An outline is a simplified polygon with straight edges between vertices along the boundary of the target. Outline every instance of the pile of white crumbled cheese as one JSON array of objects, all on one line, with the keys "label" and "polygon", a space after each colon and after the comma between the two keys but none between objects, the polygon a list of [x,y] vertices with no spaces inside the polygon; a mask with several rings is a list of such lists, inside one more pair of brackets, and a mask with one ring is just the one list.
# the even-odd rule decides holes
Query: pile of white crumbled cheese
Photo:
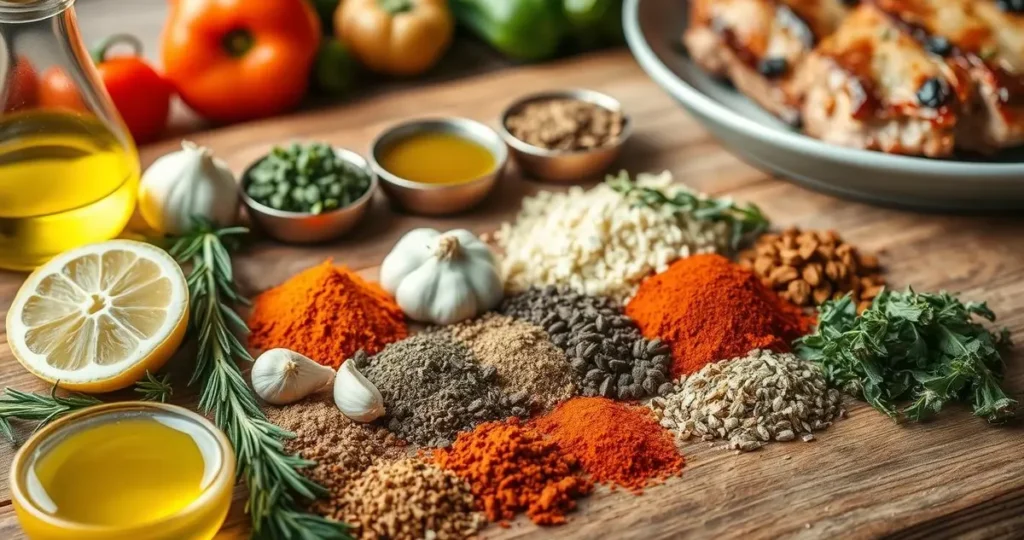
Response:
[{"label": "pile of white crumbled cheese", "polygon": [[[634,206],[605,183],[588,190],[575,186],[565,193],[541,192],[525,199],[514,223],[504,223],[494,237],[503,252],[500,267],[508,292],[519,292],[531,286],[566,285],[586,294],[609,296],[623,303],[631,298],[643,278],[666,269],[673,261],[698,253],[724,251],[730,239],[727,224],[702,221],[687,215],[674,215],[671,210]],[[667,171],[657,175],[641,174],[637,176],[637,185],[659,189],[670,195],[689,188],[672,182],[672,176]]]}]

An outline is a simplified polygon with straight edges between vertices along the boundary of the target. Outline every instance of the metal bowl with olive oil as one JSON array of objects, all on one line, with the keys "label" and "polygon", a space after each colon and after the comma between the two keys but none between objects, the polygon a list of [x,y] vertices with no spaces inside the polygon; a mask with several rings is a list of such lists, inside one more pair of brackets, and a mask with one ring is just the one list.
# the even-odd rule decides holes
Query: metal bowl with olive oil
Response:
[{"label": "metal bowl with olive oil", "polygon": [[273,238],[283,242],[302,244],[325,242],[339,237],[351,231],[366,213],[378,185],[377,178],[366,159],[354,152],[343,148],[333,148],[337,158],[358,169],[368,176],[369,184],[365,192],[355,200],[338,208],[317,213],[303,212],[278,209],[258,201],[249,194],[249,184],[253,181],[252,172],[266,157],[261,158],[247,168],[241,179],[241,196],[251,220],[261,229]]},{"label": "metal bowl with olive oil", "polygon": [[370,160],[384,191],[397,206],[414,213],[426,215],[447,215],[467,210],[478,204],[488,195],[502,175],[507,159],[507,148],[497,132],[480,123],[466,118],[438,118],[413,120],[393,126],[378,136],[371,145]]}]

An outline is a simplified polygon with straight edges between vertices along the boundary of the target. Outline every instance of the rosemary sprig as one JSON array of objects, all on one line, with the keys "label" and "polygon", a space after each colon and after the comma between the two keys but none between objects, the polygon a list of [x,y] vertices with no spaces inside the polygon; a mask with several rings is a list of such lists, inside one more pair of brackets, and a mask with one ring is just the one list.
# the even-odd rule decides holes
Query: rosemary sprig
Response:
[{"label": "rosemary sprig", "polygon": [[26,393],[10,387],[5,388],[4,395],[0,397],[0,432],[12,442],[16,441],[14,435],[10,420],[34,421],[38,422],[34,432],[54,420],[75,411],[103,403],[99,400],[89,396],[78,394],[72,394],[63,397],[56,394],[57,385],[53,385],[49,394]]},{"label": "rosemary sprig", "polygon": [[142,394],[141,399],[147,401],[154,401],[164,403],[168,400],[173,393],[172,385],[170,383],[170,374],[166,374],[159,378],[155,376],[147,369],[144,379],[135,383],[135,392]]},{"label": "rosemary sprig", "polygon": [[249,489],[248,509],[255,538],[312,540],[349,539],[347,525],[302,511],[300,503],[326,495],[326,489],[300,474],[299,469],[315,463],[284,452],[283,441],[295,436],[266,419],[235,361],[252,361],[252,357],[233,332],[247,332],[246,325],[233,309],[247,302],[235,288],[229,250],[237,247],[237,238],[248,230],[238,227],[215,229],[209,223],[199,223],[194,231],[176,240],[169,251],[181,263],[191,262],[192,268],[187,280],[190,294],[191,312],[189,331],[198,341],[197,363],[190,384],[200,384],[199,410],[213,416],[215,423],[226,433],[236,452],[238,478],[244,479]]},{"label": "rosemary sprig", "polygon": [[730,246],[734,251],[747,241],[764,232],[769,227],[769,221],[758,207],[751,203],[741,207],[728,198],[716,198],[701,196],[686,190],[680,190],[671,196],[658,189],[641,186],[631,179],[626,171],[622,171],[617,175],[609,175],[605,181],[613,190],[621,194],[634,205],[658,209],[667,206],[676,214],[686,214],[700,220],[728,223],[731,230]]}]

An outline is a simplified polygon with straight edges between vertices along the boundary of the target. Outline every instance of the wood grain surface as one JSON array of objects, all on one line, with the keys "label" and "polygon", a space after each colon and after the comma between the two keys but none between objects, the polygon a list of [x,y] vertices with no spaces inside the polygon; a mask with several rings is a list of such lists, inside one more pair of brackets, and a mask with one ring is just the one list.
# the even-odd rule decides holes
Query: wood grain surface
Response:
[{"label": "wood grain surface", "polygon": [[[810,443],[775,443],[758,452],[738,455],[697,442],[681,446],[687,461],[683,474],[638,496],[603,489],[584,501],[566,526],[542,530],[520,518],[507,529],[491,526],[483,536],[494,538],[860,538],[1021,537],[1024,533],[1024,431],[1019,423],[995,428],[955,406],[934,423],[899,426],[858,401],[847,400],[849,415]],[[461,115],[494,124],[499,111],[519,93],[570,86],[594,88],[617,97],[632,117],[636,129],[618,165],[633,172],[671,170],[679,180],[710,193],[758,203],[776,225],[837,229],[847,240],[867,250],[880,251],[891,284],[927,290],[960,290],[967,299],[987,300],[1019,342],[1024,339],[1024,221],[1011,217],[925,215],[867,206],[818,194],[765,175],[726,152],[691,118],[645,76],[626,52],[613,51],[537,67],[525,67],[361,100],[357,103],[198,133],[189,137],[211,148],[239,171],[274,144],[294,138],[324,140],[365,153],[372,137],[389,124],[414,115]],[[238,281],[250,295],[274,285],[329,256],[374,278],[379,262],[401,234],[413,227],[427,225],[442,229],[465,227],[482,234],[513,216],[523,195],[552,187],[525,179],[513,168],[481,207],[457,217],[428,219],[396,213],[379,194],[367,219],[350,238],[317,247],[295,247],[261,241],[237,261]],[[48,387],[17,366],[0,332],[0,385],[43,392]],[[1019,400],[1024,392],[1024,363],[1016,352],[1008,360],[1008,389]],[[0,273],[0,318],[4,314],[24,276]],[[9,502],[0,501],[0,538],[21,538]],[[245,519],[237,503],[224,532],[225,538],[245,537]],[[6,489],[13,448],[0,443],[0,484]],[[144,164],[177,145],[170,141],[142,149]],[[177,369],[187,372],[192,358],[183,353],[175,360]],[[175,399],[188,403],[187,390]]]}]

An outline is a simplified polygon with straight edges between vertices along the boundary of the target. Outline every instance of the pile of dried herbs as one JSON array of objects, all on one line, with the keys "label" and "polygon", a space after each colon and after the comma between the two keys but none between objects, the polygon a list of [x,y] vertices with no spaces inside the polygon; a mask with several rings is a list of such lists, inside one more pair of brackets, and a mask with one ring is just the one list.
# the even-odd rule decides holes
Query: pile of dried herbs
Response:
[{"label": "pile of dried herbs", "polygon": [[[804,358],[820,364],[830,383],[866,400],[875,408],[896,419],[904,417],[915,422],[938,413],[946,403],[958,401],[971,404],[975,414],[993,422],[1007,419],[1015,414],[1017,402],[1006,395],[1000,386],[1003,368],[1000,350],[1010,344],[1007,329],[995,334],[973,320],[974,315],[992,322],[996,316],[984,303],[962,302],[949,293],[918,293],[909,288],[906,292],[883,291],[859,317],[854,303],[849,297],[825,303],[820,309],[817,332],[796,341],[796,350]],[[910,403],[900,410],[901,403]]]}]

